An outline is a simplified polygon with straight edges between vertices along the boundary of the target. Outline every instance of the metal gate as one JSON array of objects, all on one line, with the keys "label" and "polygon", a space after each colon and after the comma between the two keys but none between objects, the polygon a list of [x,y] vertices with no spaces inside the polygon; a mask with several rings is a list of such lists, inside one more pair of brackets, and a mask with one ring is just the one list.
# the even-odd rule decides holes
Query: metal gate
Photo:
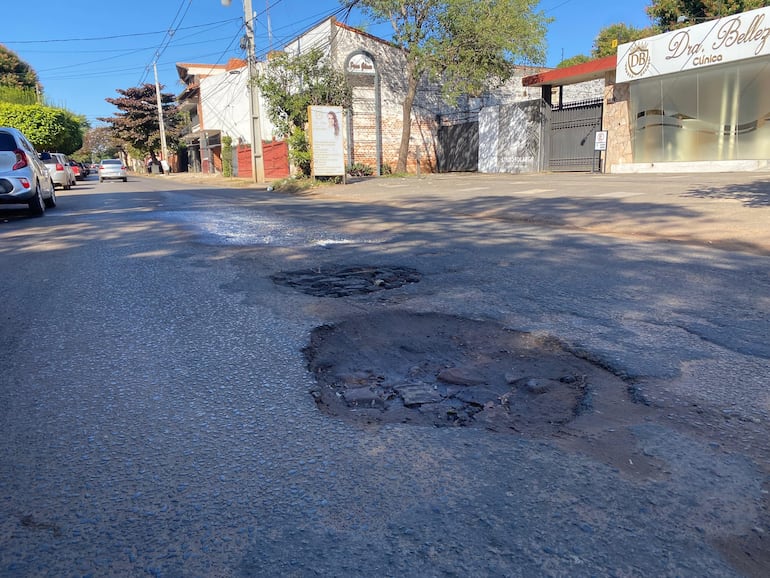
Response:
[{"label": "metal gate", "polygon": [[478,170],[479,162],[479,121],[471,121],[439,126],[437,133],[438,148],[437,161],[439,172],[474,172]]},{"label": "metal gate", "polygon": [[603,101],[599,99],[567,104],[551,109],[550,143],[547,167],[549,171],[594,171],[595,153],[594,148],[596,132],[601,130]]}]

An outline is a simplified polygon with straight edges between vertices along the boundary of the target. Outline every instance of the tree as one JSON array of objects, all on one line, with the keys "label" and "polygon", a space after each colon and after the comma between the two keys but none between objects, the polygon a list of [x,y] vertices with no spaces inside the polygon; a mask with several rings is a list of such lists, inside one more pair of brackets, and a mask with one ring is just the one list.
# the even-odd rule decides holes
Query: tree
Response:
[{"label": "tree", "polygon": [[267,102],[268,115],[280,136],[287,138],[289,143],[291,161],[306,175],[310,175],[310,155],[305,126],[308,121],[307,106],[320,105],[350,107],[352,98],[351,91],[342,72],[332,67],[322,50],[315,48],[304,53],[293,56],[281,51],[272,56],[266,69],[257,76],[255,82]]},{"label": "tree", "polygon": [[645,37],[652,36],[658,32],[652,27],[642,29],[621,23],[617,23],[608,26],[602,29],[594,41],[592,53],[592,58],[600,58],[611,55],[616,53],[617,45],[635,41]]},{"label": "tree", "polygon": [[566,59],[557,64],[556,68],[564,68],[588,62],[592,59],[590,57],[583,54],[579,54],[572,57]]},{"label": "tree", "polygon": [[[652,0],[651,5],[646,8],[647,13],[656,25],[663,30],[668,30],[679,27],[691,25],[695,21],[720,17],[738,13],[758,8],[770,6],[770,1],[766,0]],[[686,17],[690,21],[678,22],[679,17]]]},{"label": "tree", "polygon": [[37,149],[43,151],[52,151],[70,154],[82,147],[82,128],[85,121],[83,117],[74,115],[65,110],[39,105],[25,105],[0,103],[0,125],[13,127],[22,131]]},{"label": "tree", "polygon": [[453,103],[459,95],[477,96],[503,83],[511,77],[516,63],[542,63],[545,58],[545,31],[549,19],[541,12],[533,11],[539,0],[341,0],[347,8],[357,7],[374,20],[391,22],[394,32],[392,40],[401,50],[405,60],[404,72],[406,88],[403,106],[402,133],[396,172],[405,172],[411,129],[411,115],[419,83],[427,77],[440,81],[444,98]]},{"label": "tree", "polygon": [[37,75],[30,65],[19,58],[15,53],[4,46],[0,44],[0,86],[11,87],[35,91],[38,87],[38,79]]},{"label": "tree", "polygon": [[76,160],[87,161],[94,159],[108,158],[115,157],[119,149],[118,145],[113,138],[111,128],[107,127],[97,127],[88,130],[84,135],[82,148],[72,155]]},{"label": "tree", "polygon": [[600,30],[594,41],[592,51],[590,57],[582,54],[566,59],[557,65],[557,68],[562,68],[579,64],[594,59],[601,58],[615,54],[618,45],[630,42],[656,34],[658,31],[653,27],[644,28],[642,29],[622,23],[616,23],[608,26]]},{"label": "tree", "polygon": [[[155,85],[147,83],[141,86],[124,89],[115,89],[122,97],[104,99],[109,103],[117,107],[120,111],[114,117],[97,119],[109,124],[114,138],[137,150],[144,155],[149,154],[154,162],[157,158],[156,152],[160,150],[161,144],[156,91]],[[173,94],[161,92],[161,103],[167,144],[172,150],[176,147],[181,131],[181,121]]]}]

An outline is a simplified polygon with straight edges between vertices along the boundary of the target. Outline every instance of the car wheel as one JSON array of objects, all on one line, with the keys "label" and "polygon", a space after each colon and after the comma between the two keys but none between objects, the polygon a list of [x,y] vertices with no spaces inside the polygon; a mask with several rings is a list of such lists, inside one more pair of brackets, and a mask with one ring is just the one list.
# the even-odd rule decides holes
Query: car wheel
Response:
[{"label": "car wheel", "polygon": [[124,183],[127,182],[127,177],[123,177],[123,179],[122,179]]},{"label": "car wheel", "polygon": [[52,185],[51,190],[51,196],[47,199],[44,200],[45,207],[48,208],[53,208],[56,206],[57,202],[55,190],[55,189]]},{"label": "car wheel", "polygon": [[99,182],[102,183],[103,183],[104,179],[100,178],[99,177]]},{"label": "car wheel", "polygon": [[28,202],[29,209],[32,216],[43,216],[45,209],[45,207],[40,188],[39,183],[36,183],[36,187],[35,194],[32,199]]},{"label": "car wheel", "polygon": [[63,189],[66,190],[70,190],[71,188],[71,184],[70,186],[69,181],[67,184],[63,185]]}]

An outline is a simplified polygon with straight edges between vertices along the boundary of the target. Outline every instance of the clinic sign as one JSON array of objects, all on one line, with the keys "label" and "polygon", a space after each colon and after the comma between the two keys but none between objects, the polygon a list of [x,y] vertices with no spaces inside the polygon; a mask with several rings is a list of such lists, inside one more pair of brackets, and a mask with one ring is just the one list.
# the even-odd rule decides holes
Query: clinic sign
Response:
[{"label": "clinic sign", "polygon": [[616,82],[626,82],[751,58],[770,55],[770,6],[713,20],[689,27],[618,46]]}]

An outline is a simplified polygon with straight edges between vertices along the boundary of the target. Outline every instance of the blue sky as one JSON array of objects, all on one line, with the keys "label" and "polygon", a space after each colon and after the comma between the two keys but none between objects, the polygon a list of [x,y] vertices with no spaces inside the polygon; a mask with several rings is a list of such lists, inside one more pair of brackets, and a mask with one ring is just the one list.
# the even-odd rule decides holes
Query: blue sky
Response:
[{"label": "blue sky", "polygon": [[[230,58],[244,56],[238,44],[242,35],[243,0],[233,0],[228,8],[218,0],[130,0],[126,2],[94,2],[90,0],[68,0],[64,3],[43,0],[44,9],[40,9],[41,2],[13,2],[11,9],[4,9],[0,43],[15,52],[36,70],[49,102],[86,117],[95,126],[97,117],[111,117],[117,110],[105,98],[118,96],[115,90],[154,81],[152,62],[157,59],[158,76],[164,91],[178,94],[182,89],[174,65],[179,62],[224,63]],[[588,54],[598,31],[610,24],[621,22],[638,27],[650,25],[645,10],[651,0],[616,0],[610,3],[591,0],[542,0],[538,8],[554,19],[547,36],[548,50],[547,66],[554,66],[563,59],[581,53]],[[339,0],[251,0],[257,16],[257,52],[264,55],[270,47],[276,48],[340,8]],[[369,28],[370,33],[386,38],[391,28],[385,24]],[[355,27],[366,22],[359,14],[354,14],[346,21]]]}]

